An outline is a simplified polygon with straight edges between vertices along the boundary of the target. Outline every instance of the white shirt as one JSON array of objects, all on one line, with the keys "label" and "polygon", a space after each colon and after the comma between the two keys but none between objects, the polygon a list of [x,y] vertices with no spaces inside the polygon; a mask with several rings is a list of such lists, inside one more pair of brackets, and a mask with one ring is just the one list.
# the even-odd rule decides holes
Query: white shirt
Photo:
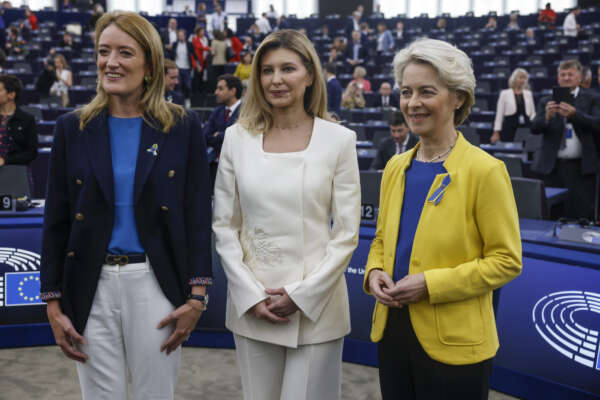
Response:
[{"label": "white shirt", "polygon": [[408,143],[410,136],[411,135],[407,135],[405,139],[401,144],[397,142],[395,142],[396,148],[396,153],[394,154],[400,154],[405,152],[407,148]]},{"label": "white shirt", "polygon": [[217,13],[210,14],[210,22],[208,25],[209,30],[212,34],[212,32],[217,30],[222,31],[224,31],[225,23],[224,23],[226,15],[222,12],[220,15]]},{"label": "white shirt", "polygon": [[188,69],[190,68],[189,57],[187,46],[187,42],[182,42],[177,45],[176,49],[176,57],[175,61],[179,69]]},{"label": "white shirt", "polygon": [[172,45],[176,40],[177,42],[177,31],[175,30],[170,30],[169,28],[168,33],[169,41],[169,45]]},{"label": "white shirt", "polygon": [[[573,125],[569,122],[565,122],[565,137],[564,148],[560,148],[558,152],[558,158],[565,159],[578,159],[582,157],[582,144],[575,131]],[[576,98],[579,92],[579,86],[572,93],[573,97]]]},{"label": "white shirt", "polygon": [[228,107],[225,108],[230,110],[229,116],[233,115],[235,111],[241,103],[241,99],[238,99],[232,106]]},{"label": "white shirt", "polygon": [[578,33],[577,30],[576,18],[572,11],[565,18],[565,19],[563,23],[563,32],[565,36],[576,37]]},{"label": "white shirt", "polygon": [[269,22],[267,18],[261,17],[256,20],[256,24],[259,28],[260,32],[263,34],[267,34],[271,32],[271,27]]}]

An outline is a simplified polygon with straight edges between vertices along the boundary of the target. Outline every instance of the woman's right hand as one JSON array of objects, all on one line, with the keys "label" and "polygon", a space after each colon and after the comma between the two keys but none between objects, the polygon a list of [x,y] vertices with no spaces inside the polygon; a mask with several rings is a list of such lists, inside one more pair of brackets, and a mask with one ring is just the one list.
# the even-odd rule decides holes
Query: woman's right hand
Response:
[{"label": "woman's right hand", "polygon": [[490,138],[490,142],[493,144],[494,144],[500,140],[500,132],[495,130]]},{"label": "woman's right hand", "polygon": [[384,292],[382,288],[387,288],[388,290],[394,288],[395,284],[391,277],[387,273],[380,269],[374,269],[369,272],[368,279],[368,284],[370,292],[373,294],[377,301],[385,305],[392,307],[401,308],[402,306],[399,302],[395,301],[394,298]]},{"label": "woman's right hand", "polygon": [[86,344],[85,339],[77,333],[70,320],[61,310],[59,300],[52,300],[47,302],[47,315],[52,329],[56,344],[60,347],[63,353],[69,358],[83,363],[87,360],[88,356],[76,348],[75,344]]},{"label": "woman's right hand", "polygon": [[258,319],[263,319],[274,324],[283,323],[289,322],[289,318],[285,317],[280,317],[269,310],[268,307],[271,303],[271,299],[267,298],[253,306],[249,311]]}]

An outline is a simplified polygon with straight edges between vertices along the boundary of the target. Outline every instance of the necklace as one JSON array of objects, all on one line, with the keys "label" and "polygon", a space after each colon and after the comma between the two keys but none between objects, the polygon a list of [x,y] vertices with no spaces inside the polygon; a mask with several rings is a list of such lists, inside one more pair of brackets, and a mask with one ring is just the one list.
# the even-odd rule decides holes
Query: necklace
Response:
[{"label": "necklace", "polygon": [[419,161],[427,163],[431,163],[436,161],[447,155],[453,148],[455,144],[452,144],[447,150],[428,160],[424,159],[424,158],[421,151],[421,147],[418,149],[417,154],[417,161]]}]

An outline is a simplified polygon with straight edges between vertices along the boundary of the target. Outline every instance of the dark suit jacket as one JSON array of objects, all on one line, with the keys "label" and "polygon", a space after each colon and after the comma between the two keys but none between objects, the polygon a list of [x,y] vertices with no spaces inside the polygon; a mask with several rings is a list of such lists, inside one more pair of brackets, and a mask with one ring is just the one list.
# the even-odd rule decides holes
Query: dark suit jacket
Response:
[{"label": "dark suit jacket", "polygon": [[[396,154],[396,148],[394,139],[391,136],[381,141],[378,147],[376,155],[372,162],[370,169],[375,170],[379,170],[384,169],[386,165],[390,158]],[[412,133],[409,133],[409,139],[405,151],[407,151],[415,146],[419,140],[417,136]]]},{"label": "dark suit jacket", "polygon": [[187,48],[190,66],[190,69],[193,69],[194,61],[195,59],[195,62],[200,62],[197,58],[192,44],[188,41],[182,43],[182,42],[177,41],[173,43],[172,44],[172,49],[170,53],[170,57],[172,60],[176,60],[177,50],[178,46],[186,44],[185,45]]},{"label": "dark suit jacket", "polygon": [[[349,41],[346,47],[345,52],[344,60],[352,60],[354,55],[353,50],[354,43],[353,41]],[[365,46],[361,44],[358,53],[358,58],[363,61],[360,62],[362,63],[366,62],[367,54],[367,50]]]},{"label": "dark suit jacket", "polygon": [[165,91],[165,99],[168,101],[179,105],[184,106],[185,102],[185,98],[184,97],[181,93],[174,91]]},{"label": "dark suit jacket", "polygon": [[160,36],[163,44],[163,47],[169,44],[172,44],[170,40],[168,27],[164,29],[163,28],[160,32]]},{"label": "dark suit jacket", "polygon": [[[77,332],[83,333],[92,304],[112,232],[115,213],[112,165],[107,111],[103,111],[100,115],[91,120],[82,132],[79,128],[79,116],[73,112],[59,117],[56,123],[53,148],[50,161],[43,230],[41,269],[41,293],[61,292],[61,304],[63,312],[70,317]],[[195,113],[190,113],[166,134],[143,122],[134,182],[134,211],[139,238],[163,292],[175,307],[182,305],[190,291],[190,279],[198,277],[211,277],[211,222],[210,185],[204,137],[197,134],[201,128],[199,120]],[[147,150],[154,147],[158,149],[156,153]]]},{"label": "dark suit jacket", "polygon": [[340,118],[341,108],[340,110],[341,105],[341,101],[342,95],[343,90],[341,85],[337,78],[334,78],[326,82],[327,92],[327,100],[328,102],[327,109],[336,113]]},{"label": "dark suit jacket", "polygon": [[7,132],[9,144],[8,147],[8,153],[4,156],[6,164],[28,164],[36,158],[38,153],[37,148],[38,140],[36,128],[35,118],[18,107],[17,107],[13,115],[7,122]]},{"label": "dark suit jacket", "polygon": [[[239,115],[242,104],[241,103],[229,117],[227,124],[225,121],[225,106],[220,106],[214,109],[211,113],[208,120],[203,127],[204,135],[206,137],[206,141],[209,147],[213,147],[217,155],[219,154],[223,143],[226,128],[232,125],[236,122]],[[215,137],[214,135],[215,131],[219,133]]]},{"label": "dark suit jacket", "polygon": [[[581,88],[575,102],[576,114],[569,120],[582,143],[582,149],[581,170],[583,174],[590,174],[596,172],[598,165],[598,150],[596,146],[600,143],[600,101],[587,90]],[[531,133],[543,135],[542,147],[535,153],[532,168],[534,172],[546,175],[551,173],[555,166],[564,131],[564,119],[558,114],[548,122],[545,121],[545,106],[551,100],[551,96],[545,96],[538,104],[536,115],[531,124]]]},{"label": "dark suit jacket", "polygon": [[[389,97],[389,107],[392,107],[399,108],[399,97],[397,93],[392,92]],[[371,107],[382,107],[382,97],[379,93],[375,96],[373,96],[373,100],[372,102]]]}]

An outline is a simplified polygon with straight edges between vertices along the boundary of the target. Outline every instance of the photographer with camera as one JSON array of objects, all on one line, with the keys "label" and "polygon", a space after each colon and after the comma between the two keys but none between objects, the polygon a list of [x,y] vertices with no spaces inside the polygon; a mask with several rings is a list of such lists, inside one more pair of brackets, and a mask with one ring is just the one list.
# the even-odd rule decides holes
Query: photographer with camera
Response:
[{"label": "photographer with camera", "polygon": [[582,65],[576,60],[565,60],[560,63],[558,69],[558,87],[553,88],[553,95],[542,98],[531,126],[532,134],[543,134],[542,144],[535,154],[532,167],[533,171],[542,175],[546,186],[563,187],[569,190],[565,208],[566,218],[591,218],[594,210],[594,196],[595,178],[598,168],[598,151],[595,140],[600,134],[600,100],[589,90],[580,87],[582,76]]}]

